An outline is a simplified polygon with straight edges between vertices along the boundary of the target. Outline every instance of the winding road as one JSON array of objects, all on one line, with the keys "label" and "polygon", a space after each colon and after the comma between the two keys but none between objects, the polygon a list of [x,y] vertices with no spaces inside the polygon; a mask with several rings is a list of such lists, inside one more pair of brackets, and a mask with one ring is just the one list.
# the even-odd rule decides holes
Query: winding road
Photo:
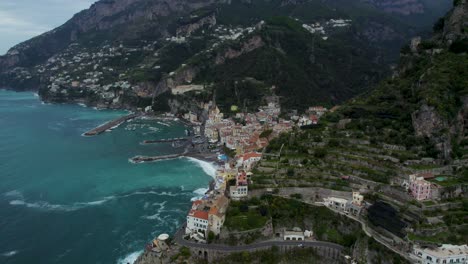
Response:
[{"label": "winding road", "polygon": [[265,249],[270,248],[273,246],[287,246],[316,247],[329,248],[341,251],[343,248],[343,246],[336,244],[328,242],[318,241],[310,241],[306,240],[302,241],[295,241],[273,240],[264,241],[250,244],[247,245],[233,246],[222,244],[209,244],[199,243],[183,239],[184,234],[183,229],[184,231],[185,223],[182,228],[175,234],[175,242],[180,245],[192,248],[196,248],[209,250],[213,250],[227,252],[239,252],[252,250],[259,249]]}]

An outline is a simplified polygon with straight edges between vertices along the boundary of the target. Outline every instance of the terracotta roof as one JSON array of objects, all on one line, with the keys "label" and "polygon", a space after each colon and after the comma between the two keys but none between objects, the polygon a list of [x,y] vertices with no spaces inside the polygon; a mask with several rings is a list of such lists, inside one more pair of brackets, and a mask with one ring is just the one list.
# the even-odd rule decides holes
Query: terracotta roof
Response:
[{"label": "terracotta roof", "polygon": [[193,210],[192,210],[189,212],[189,216],[193,216],[192,217],[201,219],[208,220],[208,213],[207,211]]},{"label": "terracotta roof", "polygon": [[219,212],[218,208],[215,206],[214,206],[210,208],[209,214],[212,215],[217,215]]},{"label": "terracotta roof", "polygon": [[249,153],[245,153],[242,157],[244,161],[251,158],[257,158],[262,157],[262,154],[260,153],[251,152]]}]

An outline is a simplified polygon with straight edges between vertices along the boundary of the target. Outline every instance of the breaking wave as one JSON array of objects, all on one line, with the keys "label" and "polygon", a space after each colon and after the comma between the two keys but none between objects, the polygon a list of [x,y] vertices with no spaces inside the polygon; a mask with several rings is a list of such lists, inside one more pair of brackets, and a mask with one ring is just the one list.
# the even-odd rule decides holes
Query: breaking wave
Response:
[{"label": "breaking wave", "polygon": [[[34,202],[26,201],[22,193],[16,190],[5,193],[4,192],[4,196],[15,198],[9,202],[10,205],[15,206],[23,206],[28,208],[32,208],[41,210],[52,211],[66,211],[66,212],[79,210],[87,207],[98,206],[102,205],[109,201],[122,198],[125,198],[138,195],[150,195],[165,196],[169,196],[173,197],[182,195],[176,193],[161,191],[163,192],[152,191],[154,190],[146,191],[137,191],[130,193],[121,195],[104,197],[103,199],[94,201],[86,202],[77,202],[69,205],[61,204],[54,204],[44,201],[36,201]],[[161,204],[164,210],[165,201]]]},{"label": "breaking wave", "polygon": [[137,251],[129,254],[123,258],[119,258],[117,261],[117,264],[128,264],[126,263],[134,264],[137,259],[143,252],[142,249],[141,251]]},{"label": "breaking wave", "polygon": [[203,198],[205,194],[209,189],[210,188],[200,188],[195,190],[192,192],[196,195],[195,196],[191,198],[191,201],[199,200],[199,199]]},{"label": "breaking wave", "polygon": [[50,211],[75,211],[87,207],[92,206],[96,206],[101,205],[108,201],[113,199],[115,197],[111,196],[105,198],[102,200],[93,201],[89,202],[81,202],[75,203],[71,205],[53,204],[49,203],[45,201],[29,202],[24,201],[26,200],[18,200],[20,199],[10,201],[9,205],[18,206],[26,206],[24,207]]},{"label": "breaking wave", "polygon": [[191,157],[187,157],[188,160],[194,163],[200,167],[206,174],[214,178],[215,178],[216,175],[217,167],[215,164],[208,162],[196,159]]},{"label": "breaking wave", "polygon": [[11,257],[17,254],[19,252],[17,251],[8,251],[10,252],[5,252],[1,254],[2,256],[7,257]]}]

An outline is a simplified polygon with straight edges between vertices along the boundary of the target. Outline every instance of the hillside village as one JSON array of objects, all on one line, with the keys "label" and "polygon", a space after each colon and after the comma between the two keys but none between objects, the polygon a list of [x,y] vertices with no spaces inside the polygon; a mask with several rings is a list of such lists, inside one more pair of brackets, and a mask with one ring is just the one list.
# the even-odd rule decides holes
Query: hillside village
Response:
[{"label": "hillside village", "polygon": [[[315,235],[313,228],[293,225],[273,224],[263,216],[257,216],[249,208],[241,223],[237,221],[243,219],[233,215],[233,210],[243,203],[249,204],[260,195],[269,195],[302,201],[313,206],[323,206],[336,213],[341,214],[363,225],[363,230],[389,249],[406,258],[423,263],[450,263],[450,261],[465,261],[468,257],[465,245],[459,246],[448,244],[438,247],[420,243],[417,239],[410,243],[386,230],[385,223],[374,223],[373,215],[378,212],[379,202],[374,207],[372,198],[376,195],[382,198],[397,197],[413,204],[422,203],[423,208],[438,203],[447,193],[447,189],[438,183],[445,181],[439,175],[448,171],[442,167],[438,168],[433,159],[412,157],[405,160],[405,169],[397,171],[401,176],[393,177],[391,186],[386,187],[363,175],[349,173],[332,176],[328,180],[343,183],[339,186],[329,186],[321,184],[299,183],[293,178],[306,179],[314,176],[304,177],[303,171],[318,164],[307,158],[298,158],[297,152],[301,147],[294,147],[295,141],[321,132],[323,138],[330,124],[328,118],[321,120],[328,113],[333,113],[338,107],[329,110],[321,106],[310,107],[303,115],[292,111],[287,120],[280,117],[281,109],[275,96],[267,98],[267,105],[260,107],[257,113],[245,113],[239,112],[230,118],[226,118],[213,101],[203,105],[204,110],[208,113],[208,119],[201,123],[197,114],[191,112],[185,113],[184,118],[192,123],[196,134],[202,133],[210,145],[224,147],[226,153],[217,157],[222,165],[218,168],[212,188],[202,197],[193,201],[187,216],[187,221],[183,231],[185,239],[203,243],[225,243],[230,240],[245,221],[254,221],[259,217],[263,219],[251,232],[255,233],[261,230],[262,234],[246,243],[272,239],[280,239],[286,241],[314,241],[324,237]],[[402,146],[383,144],[382,148],[387,150],[387,154],[373,155],[384,162],[379,166],[387,166],[400,160],[392,155],[406,151]],[[357,149],[364,145],[370,151],[371,146],[359,139],[352,139],[355,131],[346,130],[350,120],[341,120],[335,124],[343,130],[345,136],[338,145],[342,147],[344,138],[357,143]],[[328,143],[328,152],[332,152],[337,146],[329,144],[335,139],[324,138]],[[240,236],[235,235],[241,241],[249,236],[249,231]],[[321,174],[326,184],[327,170],[323,170]],[[391,206],[383,203],[384,210],[394,210]],[[376,169],[372,162],[368,161],[364,165]],[[422,262],[430,257],[434,262]],[[284,137],[288,138],[289,143],[283,142]],[[315,155],[318,162],[323,157]],[[325,144],[318,144],[323,148],[327,148]],[[283,168],[279,168],[278,163],[282,163]],[[342,160],[347,163],[352,160]],[[292,131],[294,138],[289,135]]]},{"label": "hillside village", "polygon": [[[7,77],[19,82],[41,82],[39,93],[44,100],[55,102],[74,102],[102,108],[145,108],[154,103],[154,97],[170,90],[171,94],[178,95],[191,91],[206,91],[207,84],[191,83],[195,77],[194,72],[190,72],[193,62],[205,57],[209,57],[214,53],[218,53],[216,64],[223,64],[225,60],[218,57],[226,47],[231,59],[259,48],[264,44],[249,43],[249,38],[258,36],[267,23],[263,20],[250,26],[235,26],[217,23],[215,15],[206,14],[201,16],[193,15],[189,18],[183,18],[180,26],[174,35],[159,39],[143,39],[136,41],[120,41],[112,42],[104,41],[98,45],[84,42],[73,42],[62,51],[49,58],[47,61],[32,68],[16,67],[7,73]],[[302,26],[303,30],[313,34],[319,34],[324,42],[338,30],[350,27],[352,20],[340,18],[325,20],[307,24],[296,18],[297,22]],[[236,51],[228,46],[234,43],[238,46],[247,40],[247,50]],[[8,54],[13,55],[19,52],[13,49]],[[176,60],[171,58],[177,54],[181,56]],[[170,80],[165,84],[166,79]],[[201,40],[204,44],[200,45]]]}]

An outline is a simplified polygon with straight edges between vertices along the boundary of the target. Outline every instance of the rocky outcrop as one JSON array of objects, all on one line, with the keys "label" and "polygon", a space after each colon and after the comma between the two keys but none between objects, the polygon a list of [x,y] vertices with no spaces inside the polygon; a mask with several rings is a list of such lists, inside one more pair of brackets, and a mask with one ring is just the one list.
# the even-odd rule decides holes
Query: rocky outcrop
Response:
[{"label": "rocky outcrop", "polygon": [[444,159],[450,159],[452,150],[451,142],[451,138],[450,134],[445,133],[450,127],[447,121],[442,118],[437,112],[434,107],[423,104],[420,109],[412,113],[412,117],[413,127],[417,136],[422,136],[430,138],[436,143],[436,147],[442,154]]},{"label": "rocky outcrop", "polygon": [[157,96],[168,91],[170,91],[178,86],[191,83],[199,72],[198,68],[194,66],[186,66],[180,69],[175,72],[164,78],[158,83],[153,91],[153,97]]},{"label": "rocky outcrop", "polygon": [[211,27],[216,25],[216,18],[215,14],[211,14],[211,15],[204,17],[200,19],[195,22],[192,22],[184,25],[178,28],[176,32],[177,36],[189,37],[193,32],[194,32],[205,26]]},{"label": "rocky outcrop", "polygon": [[468,18],[468,2],[465,0],[461,0],[459,4],[455,6],[451,12],[444,20],[444,26],[442,36],[442,40],[448,45],[452,44],[456,40],[467,37],[468,33],[466,30]]},{"label": "rocky outcrop", "polygon": [[423,136],[430,137],[435,134],[448,127],[447,122],[443,120],[437,112],[434,107],[423,104],[420,109],[412,113],[412,117],[413,125],[415,132],[417,136]]},{"label": "rocky outcrop", "polygon": [[229,48],[225,50],[218,54],[215,60],[216,65],[223,64],[224,64],[226,60],[236,58],[244,54],[255,50],[265,45],[265,44],[261,37],[257,35],[255,35],[242,43],[240,49],[237,49]]}]

